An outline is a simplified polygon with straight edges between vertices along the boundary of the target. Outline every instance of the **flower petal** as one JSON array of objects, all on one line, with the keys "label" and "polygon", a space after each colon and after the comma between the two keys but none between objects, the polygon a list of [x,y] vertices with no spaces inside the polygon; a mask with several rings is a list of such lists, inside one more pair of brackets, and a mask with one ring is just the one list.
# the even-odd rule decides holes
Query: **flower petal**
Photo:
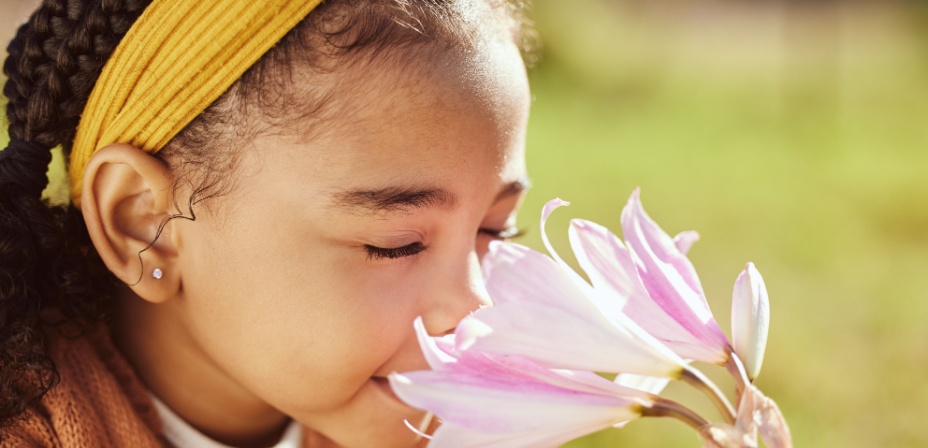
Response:
[{"label": "flower petal", "polygon": [[446,364],[456,362],[456,359],[448,353],[448,346],[453,347],[453,343],[450,343],[446,340],[441,340],[446,338],[436,338],[429,336],[426,330],[421,316],[415,319],[414,323],[414,327],[419,344],[425,358],[430,367],[434,370],[441,370]]},{"label": "flower petal", "polygon": [[670,380],[665,378],[627,373],[621,373],[615,379],[613,383],[626,387],[657,395],[661,393],[668,384]]},{"label": "flower petal", "polygon": [[644,211],[639,200],[640,191],[636,188],[622,212],[622,220],[623,233],[643,283],[652,298],[661,308],[715,354],[709,358],[695,358],[706,362],[719,363],[724,361],[729,343],[713,317],[705,298],[702,288],[692,264],[677,248],[673,241]]},{"label": "flower petal", "polygon": [[703,448],[758,448],[756,440],[749,435],[744,433],[736,427],[726,424],[711,424],[703,427],[700,431],[700,435],[703,441]]},{"label": "flower petal", "polygon": [[546,233],[546,221],[553,211],[562,206],[569,206],[571,202],[564,201],[559,198],[556,198],[547,202],[543,208],[540,224],[541,237],[546,248],[553,258],[560,264],[565,264],[554,249]]},{"label": "flower petal", "polygon": [[547,432],[556,427],[586,425],[593,430],[607,427],[615,423],[632,419],[640,414],[640,399],[613,395],[591,394],[552,385],[504,368],[499,368],[480,375],[467,371],[420,371],[390,374],[389,379],[395,393],[410,405],[433,412],[444,421],[473,431],[495,433],[515,433],[529,431]]},{"label": "flower petal", "polygon": [[473,350],[504,355],[522,355],[531,357],[547,367],[605,372],[627,372],[666,377],[678,377],[683,368],[683,360],[623,315],[615,316],[614,320],[624,323],[620,326],[596,314],[584,315],[543,303],[520,302],[509,303],[481,309],[461,321],[456,332],[456,341],[460,350]]},{"label": "flower petal", "polygon": [[[594,288],[609,290],[615,294],[614,300],[623,308],[628,300],[639,300],[643,297],[647,299],[647,293],[639,278],[634,262],[622,242],[606,228],[598,224],[585,220],[575,219],[570,222],[568,234],[570,243],[579,264],[589,278]],[[654,307],[660,312],[660,308]]]},{"label": "flower petal", "polygon": [[499,242],[491,245],[489,251],[484,258],[483,267],[486,290],[495,304],[500,305],[512,302],[528,301],[546,304],[580,316],[603,316],[606,320],[622,314],[621,305],[608,295],[599,293],[568,266],[534,250],[514,243]]},{"label": "flower petal", "polygon": [[535,448],[558,447],[567,442],[603,428],[587,424],[574,427],[566,427],[550,428],[546,431],[530,431],[514,433],[487,433],[474,431],[449,423],[443,423],[434,433],[429,444],[429,448]]},{"label": "flower petal", "polygon": [[[755,424],[767,448],[792,448],[792,441],[790,431],[784,417],[775,402],[766,396],[753,384],[748,384],[739,407],[737,426],[751,430]],[[751,422],[745,422],[748,418]]]},{"label": "flower petal", "polygon": [[632,320],[661,341],[683,358],[696,359],[716,359],[716,350],[707,347],[660,307],[651,297],[641,281],[634,261],[623,243],[608,229],[598,224],[588,221],[576,219],[571,221],[569,232],[570,242],[579,263],[590,279],[596,291],[606,294],[608,303],[625,305],[619,312],[624,313]]},{"label": "flower petal", "polygon": [[761,369],[767,341],[769,325],[769,301],[765,285],[762,277],[752,263],[748,263],[746,267],[738,277],[733,290],[732,315],[732,339],[735,352],[744,364],[748,377],[752,380],[756,378]]},{"label": "flower petal", "polygon": [[[563,206],[569,206],[570,203],[557,198],[546,203],[543,209],[540,227],[543,242],[547,250],[558,266],[564,271],[571,281],[587,287],[586,281],[569,266],[558,254],[551,243],[546,232],[546,221],[553,211]],[[604,307],[604,310],[608,310],[612,311],[621,309],[620,305],[602,302],[598,302],[596,306]]]},{"label": "flower petal", "polygon": [[700,237],[697,231],[689,230],[691,231],[684,231],[676,235],[673,239],[674,244],[680,252],[684,255],[688,253],[693,244],[699,240]]}]

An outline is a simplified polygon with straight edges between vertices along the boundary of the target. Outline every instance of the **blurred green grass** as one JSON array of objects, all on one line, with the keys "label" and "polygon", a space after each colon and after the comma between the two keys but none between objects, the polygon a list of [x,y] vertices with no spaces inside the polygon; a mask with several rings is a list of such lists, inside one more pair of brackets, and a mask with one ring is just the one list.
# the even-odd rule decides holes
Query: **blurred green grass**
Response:
[{"label": "blurred green grass", "polygon": [[[558,195],[574,204],[553,216],[548,232],[563,252],[569,252],[565,228],[570,217],[583,217],[619,230],[619,212],[633,188],[640,185],[645,208],[669,233],[697,229],[702,237],[691,253],[718,321],[728,331],[731,285],[745,262],[753,261],[765,276],[772,303],[771,332],[764,369],[757,384],[780,405],[790,423],[797,446],[927,446],[928,436],[920,417],[928,414],[928,388],[926,384],[928,292],[928,182],[924,173],[928,167],[928,76],[923,15],[910,8],[878,6],[810,7],[742,2],[701,2],[699,7],[633,8],[630,2],[579,0],[575,2],[537,2],[535,15],[545,44],[544,59],[531,76],[535,98],[529,132],[529,170],[536,183],[523,208],[522,221],[534,230],[542,203]],[[698,446],[694,433],[675,421],[640,421],[572,443],[570,447],[661,446]],[[702,399],[681,387],[672,387],[669,395],[703,406]],[[525,242],[540,249],[539,235],[534,231]]]},{"label": "blurred green grass", "polygon": [[[542,203],[557,196],[574,203],[553,216],[548,228],[555,245],[567,254],[566,224],[571,217],[583,217],[618,230],[619,212],[633,188],[640,185],[646,210],[670,233],[693,228],[703,235],[691,253],[718,321],[727,330],[732,283],[746,261],[753,261],[765,276],[772,303],[771,331],[765,366],[757,384],[779,403],[791,426],[797,447],[927,446],[928,434],[921,420],[928,412],[925,368],[928,364],[928,274],[928,184],[924,173],[928,167],[928,70],[924,15],[910,7],[786,7],[781,4],[701,2],[695,7],[669,1],[666,7],[648,9],[629,1],[581,0],[561,2],[538,0],[535,15],[545,45],[543,62],[531,73],[534,101],[528,135],[529,169],[535,184],[525,203],[520,222],[531,231],[522,242],[541,249],[537,220]],[[637,421],[620,430],[608,430],[568,445],[574,448],[629,446],[698,446],[694,433],[675,421]],[[667,393],[714,416],[699,395],[673,384]],[[715,378],[728,386],[722,373],[709,368]]]}]

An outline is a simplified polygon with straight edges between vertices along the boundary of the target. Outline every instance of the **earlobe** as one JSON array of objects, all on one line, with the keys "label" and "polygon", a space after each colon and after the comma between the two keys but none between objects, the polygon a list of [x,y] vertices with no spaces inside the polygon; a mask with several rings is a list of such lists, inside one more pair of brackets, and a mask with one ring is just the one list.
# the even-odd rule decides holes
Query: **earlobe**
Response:
[{"label": "earlobe", "polygon": [[177,252],[169,227],[161,228],[170,215],[173,179],[170,171],[162,161],[136,147],[125,144],[113,144],[100,149],[91,159],[84,173],[81,209],[93,244],[107,267],[143,299],[158,303],[168,300],[179,292],[180,280],[178,270],[172,268],[176,262]]}]

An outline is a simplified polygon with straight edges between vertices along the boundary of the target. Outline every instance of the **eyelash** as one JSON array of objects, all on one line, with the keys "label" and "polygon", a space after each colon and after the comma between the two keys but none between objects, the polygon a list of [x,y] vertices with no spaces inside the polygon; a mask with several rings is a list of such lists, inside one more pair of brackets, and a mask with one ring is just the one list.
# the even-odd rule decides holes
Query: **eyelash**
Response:
[{"label": "eyelash", "polygon": [[416,255],[426,250],[429,247],[419,242],[417,242],[397,248],[383,248],[370,245],[364,245],[369,259],[394,259],[412,256]]},{"label": "eyelash", "polygon": [[[397,248],[383,248],[370,245],[364,245],[369,259],[394,259],[414,256],[428,249],[428,246],[418,242]],[[515,228],[509,228],[500,231],[482,228],[477,231],[494,239],[507,240],[523,236],[525,232],[521,229]]]}]

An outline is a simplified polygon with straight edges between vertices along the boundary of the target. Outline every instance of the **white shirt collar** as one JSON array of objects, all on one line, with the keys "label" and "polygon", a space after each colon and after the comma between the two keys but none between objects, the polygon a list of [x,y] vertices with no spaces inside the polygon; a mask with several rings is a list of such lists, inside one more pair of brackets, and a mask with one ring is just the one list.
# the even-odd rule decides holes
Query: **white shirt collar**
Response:
[{"label": "white shirt collar", "polygon": [[[155,396],[149,393],[159,416],[162,420],[164,437],[177,448],[236,448],[218,442],[201,433],[181,418]],[[303,427],[297,421],[291,421],[279,442],[269,448],[301,448],[303,436]]]}]

